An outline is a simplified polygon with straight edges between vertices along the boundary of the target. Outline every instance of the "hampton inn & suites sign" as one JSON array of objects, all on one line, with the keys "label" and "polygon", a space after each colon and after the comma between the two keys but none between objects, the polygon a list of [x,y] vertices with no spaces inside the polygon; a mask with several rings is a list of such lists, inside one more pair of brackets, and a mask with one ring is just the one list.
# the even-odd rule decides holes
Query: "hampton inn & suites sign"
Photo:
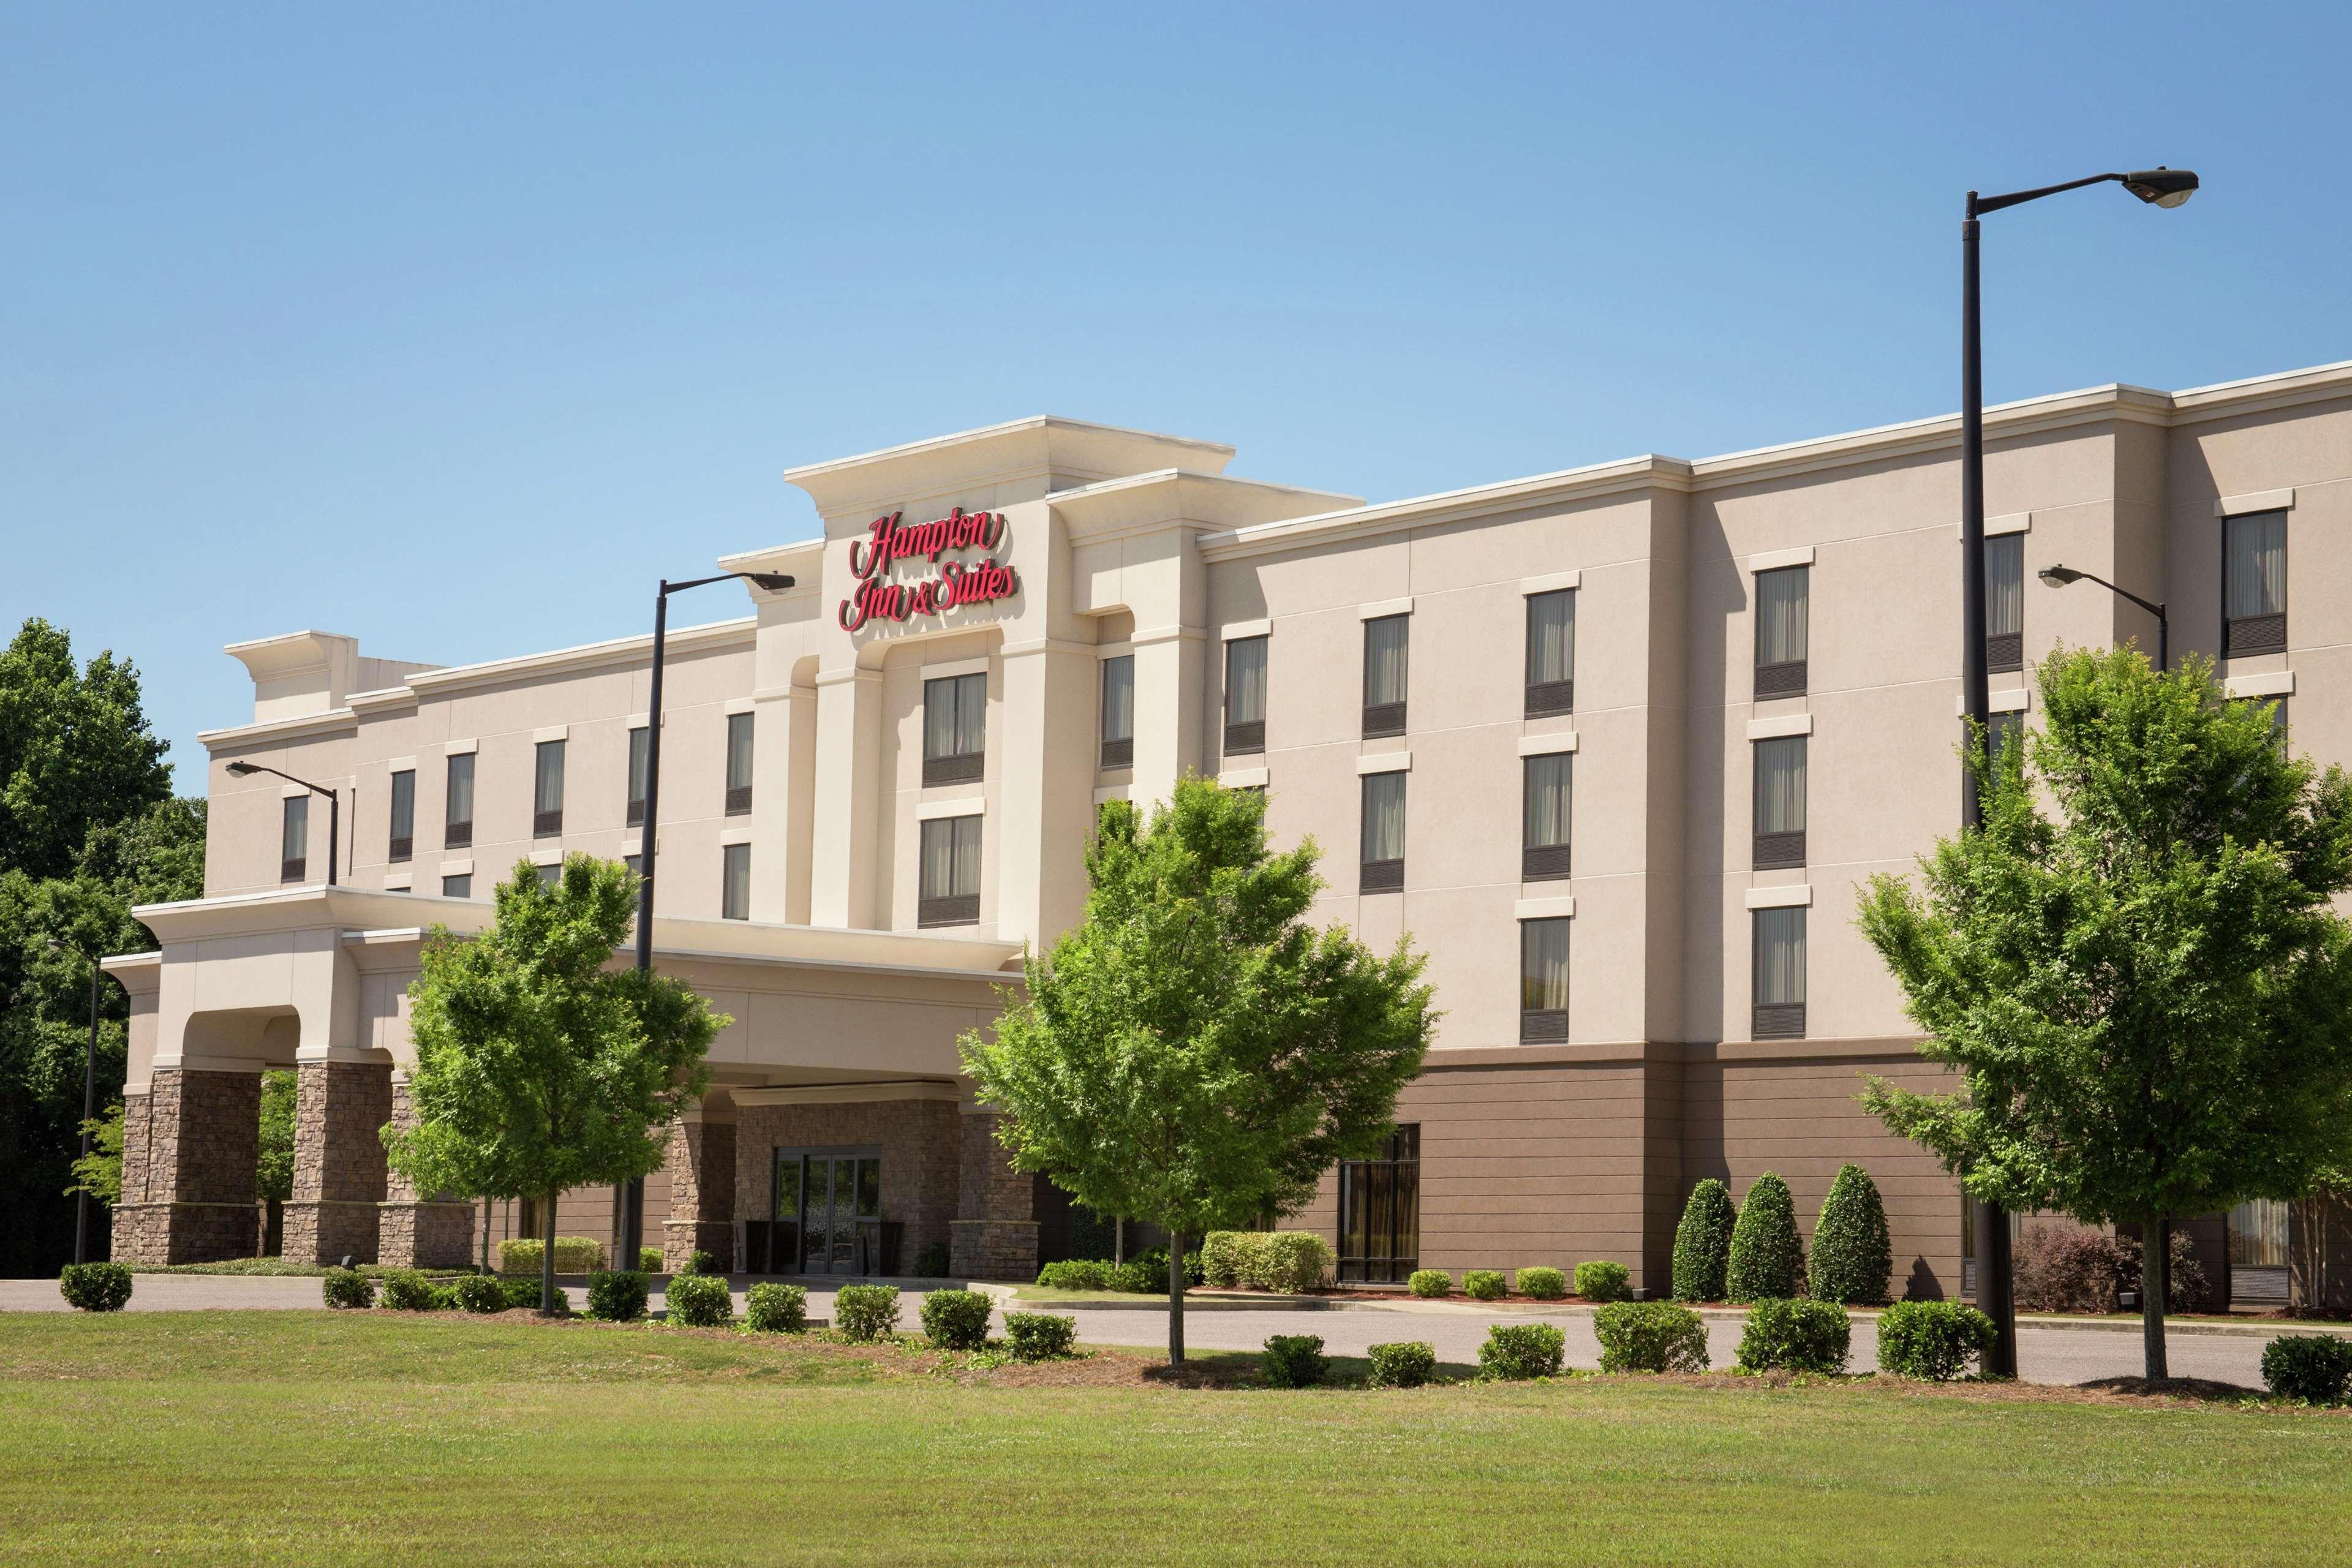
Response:
[{"label": "hampton inn & suites sign", "polygon": [[[976,551],[993,552],[1007,537],[1008,524],[1003,512],[965,512],[959,505],[945,517],[917,524],[904,523],[898,511],[876,520],[869,527],[867,539],[850,542],[849,564],[859,585],[839,605],[838,619],[843,630],[854,632],[877,618],[903,623],[916,616],[940,616],[952,608],[1009,598],[1020,590],[1017,572],[989,554],[977,562],[940,558]],[[890,569],[897,563],[919,557],[936,573],[909,581],[891,581]]]}]

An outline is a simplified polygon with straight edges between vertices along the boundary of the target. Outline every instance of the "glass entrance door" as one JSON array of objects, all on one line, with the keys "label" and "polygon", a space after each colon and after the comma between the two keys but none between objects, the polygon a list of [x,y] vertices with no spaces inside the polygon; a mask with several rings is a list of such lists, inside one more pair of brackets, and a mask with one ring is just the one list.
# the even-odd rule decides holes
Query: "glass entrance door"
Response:
[{"label": "glass entrance door", "polygon": [[798,1271],[814,1274],[850,1274],[859,1269],[859,1226],[880,1219],[880,1158],[875,1154],[780,1150],[777,1157],[775,1268],[791,1272],[796,1257]]}]

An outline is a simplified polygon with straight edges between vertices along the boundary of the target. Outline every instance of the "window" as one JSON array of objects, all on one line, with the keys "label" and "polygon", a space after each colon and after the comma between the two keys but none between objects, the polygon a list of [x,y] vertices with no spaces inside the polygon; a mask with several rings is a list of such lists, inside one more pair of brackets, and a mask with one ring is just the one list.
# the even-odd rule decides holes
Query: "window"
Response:
[{"label": "window", "polygon": [[1752,744],[1754,777],[1754,832],[1752,866],[1758,869],[1803,867],[1806,863],[1807,737],[1798,736],[1759,741]]},{"label": "window", "polygon": [[1809,637],[1809,567],[1801,565],[1766,571],[1756,574],[1756,640],[1754,695],[1759,699],[1801,695],[1806,691]]},{"label": "window", "polygon": [[307,832],[309,817],[309,798],[307,795],[287,796],[282,803],[281,833],[281,882],[299,883],[304,879],[307,863]]},{"label": "window", "polygon": [[1267,637],[1261,636],[1227,641],[1225,648],[1224,723],[1223,750],[1228,754],[1264,752],[1267,676]]},{"label": "window", "polygon": [[643,878],[643,857],[641,853],[630,853],[624,856],[624,862],[630,875],[635,878]]},{"label": "window", "polygon": [[472,879],[470,874],[444,876],[441,881],[441,897],[456,899],[467,899],[471,897]]},{"label": "window", "polygon": [[1989,759],[1996,763],[2014,736],[2017,746],[2023,747],[2023,711],[2019,710],[1988,713],[1986,735]]},{"label": "window", "polygon": [[935,679],[925,681],[925,703],[923,784],[928,786],[981,780],[984,775],[986,674],[977,672],[967,675]]},{"label": "window", "polygon": [[1125,768],[1132,765],[1134,724],[1134,662],[1132,655],[1102,659],[1100,701],[1099,766],[1106,769]]},{"label": "window", "polygon": [[1525,717],[1531,718],[1565,714],[1573,710],[1575,591],[1562,590],[1527,596]]},{"label": "window", "polygon": [[1522,1002],[1520,1037],[1522,1042],[1564,1042],[1568,1037],[1570,920],[1564,918],[1522,921]]},{"label": "window", "polygon": [[729,816],[749,815],[752,805],[754,714],[738,713],[727,717],[727,743],[724,811]]},{"label": "window", "polygon": [[2237,1205],[2227,1215],[2230,1295],[2233,1300],[2285,1302],[2289,1296],[2289,1247],[2291,1233],[2291,1209],[2285,1201],[2254,1198]]},{"label": "window", "polygon": [[978,921],[982,817],[974,816],[927,820],[921,823],[918,925],[924,927],[963,925]]},{"label": "window", "polygon": [[1570,874],[1570,826],[1573,753],[1560,752],[1528,757],[1523,760],[1523,816],[1522,880],[1531,881],[1565,879]]},{"label": "window", "polygon": [[2231,517],[2224,521],[2224,655],[2282,651],[2285,648],[2286,513],[2282,510]]},{"label": "window", "polygon": [[412,769],[392,773],[390,783],[390,814],[388,859],[394,863],[404,863],[413,858],[415,774]]},{"label": "window", "polygon": [[562,741],[539,742],[536,748],[533,831],[534,837],[558,837],[562,833],[565,742]]},{"label": "window", "polygon": [[544,888],[552,888],[561,885],[564,868],[561,860],[537,864],[534,868],[540,885]]},{"label": "window", "polygon": [[1369,774],[1361,778],[1360,893],[1400,891],[1403,883],[1407,773],[1397,771]]},{"label": "window", "polygon": [[1805,1035],[1806,945],[1806,910],[1802,906],[1753,910],[1753,1007],[1752,1034],[1755,1038],[1801,1037]]},{"label": "window", "polygon": [[1418,1268],[1418,1125],[1402,1125],[1391,1134],[1377,1158],[1340,1163],[1339,1173],[1339,1214],[1337,1277],[1340,1283],[1402,1283]]},{"label": "window", "polygon": [[728,920],[749,921],[751,900],[750,883],[751,847],[748,844],[730,844],[722,847],[722,896],[721,917]]},{"label": "window", "polygon": [[475,755],[469,752],[447,758],[444,840],[444,848],[461,848],[470,847],[474,815]]},{"label": "window", "polygon": [[1370,738],[1401,735],[1406,732],[1407,680],[1411,616],[1394,614],[1364,622],[1362,736]]},{"label": "window", "polygon": [[629,731],[626,813],[625,821],[627,826],[641,826],[645,819],[649,774],[650,729],[639,726]]},{"label": "window", "polygon": [[1985,541],[1986,597],[1985,601],[1987,666],[1990,671],[2013,671],[2022,669],[2023,534],[2010,534],[1992,537]]}]

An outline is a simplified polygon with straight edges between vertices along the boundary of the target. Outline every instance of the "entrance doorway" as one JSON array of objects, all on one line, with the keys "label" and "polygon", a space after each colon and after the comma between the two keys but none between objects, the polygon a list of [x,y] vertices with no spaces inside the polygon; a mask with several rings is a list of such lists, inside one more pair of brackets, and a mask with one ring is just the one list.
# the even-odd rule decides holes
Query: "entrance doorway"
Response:
[{"label": "entrance doorway", "polygon": [[882,1165],[878,1149],[778,1151],[776,1155],[772,1263],[772,1271],[845,1275],[875,1271],[879,1262],[871,1257],[880,1232]]}]

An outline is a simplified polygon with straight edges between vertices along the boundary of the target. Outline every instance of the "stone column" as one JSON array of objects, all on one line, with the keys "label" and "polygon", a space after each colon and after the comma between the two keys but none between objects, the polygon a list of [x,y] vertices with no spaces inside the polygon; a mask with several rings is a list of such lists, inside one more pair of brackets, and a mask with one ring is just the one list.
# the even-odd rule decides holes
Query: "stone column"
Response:
[{"label": "stone column", "polygon": [[284,1257],[289,1261],[331,1265],[348,1255],[363,1263],[378,1260],[380,1207],[387,1194],[387,1164],[379,1130],[392,1118],[392,1068],[388,1063],[348,1060],[316,1060],[298,1065],[295,1159],[290,1198],[285,1207]]},{"label": "stone column", "polygon": [[664,1166],[670,1179],[670,1205],[663,1239],[664,1268],[675,1273],[696,1250],[708,1251],[731,1270],[743,1261],[735,1256],[734,1197],[737,1127],[731,1123],[707,1121],[698,1113],[681,1119],[670,1128]]},{"label": "stone column", "polygon": [[950,1270],[959,1279],[1026,1282],[1034,1280],[1038,1270],[1038,1223],[1034,1212],[1034,1177],[1013,1171],[1009,1155],[994,1136],[1003,1118],[984,1112],[969,1112],[962,1116],[961,1161],[959,1186],[959,1217],[951,1224]]},{"label": "stone column", "polygon": [[[473,1204],[462,1198],[419,1195],[411,1183],[395,1172],[386,1172],[385,1200],[379,1207],[378,1236],[379,1260],[387,1266],[418,1268],[465,1268],[472,1263]],[[415,1125],[415,1115],[405,1074],[395,1071],[390,1075],[391,1100],[390,1121],[404,1130]]]},{"label": "stone column", "polygon": [[257,1246],[257,1179],[260,1079],[258,1072],[158,1068],[146,1096],[126,1096],[124,1193],[113,1220],[114,1258],[125,1263],[163,1264],[224,1260],[254,1255]]}]

